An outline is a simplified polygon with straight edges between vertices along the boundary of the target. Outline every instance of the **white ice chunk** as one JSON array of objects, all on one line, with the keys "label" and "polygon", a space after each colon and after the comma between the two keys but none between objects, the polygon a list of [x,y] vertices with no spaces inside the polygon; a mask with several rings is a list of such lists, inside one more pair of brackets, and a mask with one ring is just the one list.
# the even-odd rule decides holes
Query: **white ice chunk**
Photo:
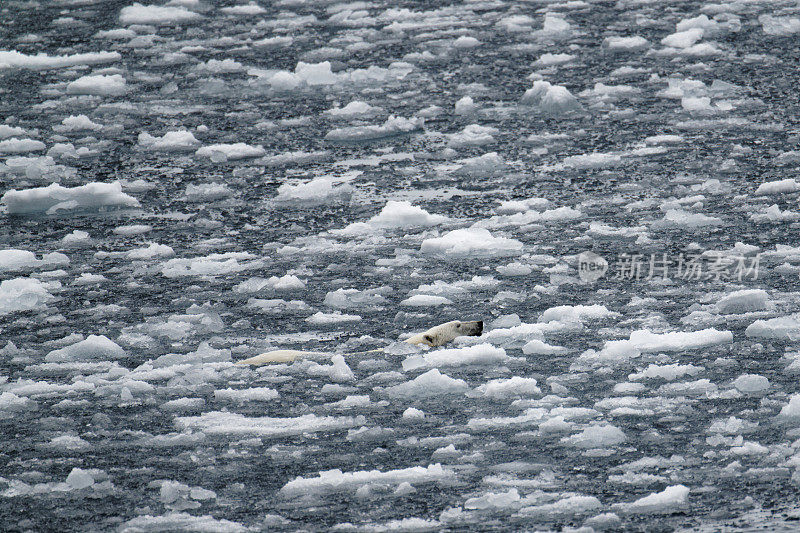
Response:
[{"label": "white ice chunk", "polygon": [[649,41],[643,37],[637,36],[633,36],[631,37],[608,37],[604,39],[603,44],[604,47],[611,51],[620,52],[628,52],[641,51],[649,46]]},{"label": "white ice chunk", "polygon": [[484,397],[496,399],[501,399],[527,397],[540,395],[541,391],[535,378],[526,378],[517,376],[507,379],[500,379],[492,380],[485,384],[478,387],[476,391],[482,393]]},{"label": "white ice chunk", "polygon": [[331,233],[345,235],[368,234],[377,230],[389,230],[414,227],[429,227],[449,221],[448,217],[441,215],[429,213],[423,209],[406,201],[393,201],[389,200],[379,213],[365,222],[352,223],[341,230],[335,230]]},{"label": "white ice chunk", "polygon": [[241,524],[224,519],[217,519],[210,515],[195,516],[182,512],[171,512],[158,516],[154,516],[146,514],[135,517],[121,524],[118,529],[122,533],[134,533],[144,531],[188,531],[222,533],[246,533],[251,529]]},{"label": "white ice chunk", "polygon": [[259,267],[262,263],[258,260],[256,256],[247,252],[227,252],[225,253],[214,253],[207,256],[191,258],[176,258],[166,261],[163,265],[161,271],[166,278],[173,278],[187,276],[216,276],[229,274]]},{"label": "white ice chunk", "polygon": [[18,190],[10,190],[4,194],[0,200],[6,205],[9,214],[25,214],[44,213],[51,214],[66,211],[98,209],[104,207],[139,207],[139,202],[134,198],[122,192],[120,181],[109,183],[94,182],[72,188],[66,188],[54,182],[46,187]]},{"label": "white ice chunk", "polygon": [[386,393],[394,397],[413,399],[421,399],[440,396],[448,394],[461,394],[467,391],[469,388],[466,382],[462,380],[452,378],[446,374],[442,374],[438,369],[433,369],[412,380],[385,389]]},{"label": "white ice chunk", "polygon": [[139,3],[134,3],[133,5],[125,7],[120,11],[120,23],[125,25],[138,24],[168,24],[188,22],[200,19],[200,15],[180,6],[169,6],[143,5]]},{"label": "white ice chunk", "polygon": [[[16,138],[13,138],[0,141],[0,154],[21,154],[45,150],[46,145],[40,141],[34,139],[24,138],[20,139]],[[15,165],[12,162],[11,169]],[[8,166],[10,161],[6,161]]]},{"label": "white ice chunk", "polygon": [[0,316],[20,311],[40,310],[46,308],[47,303],[53,300],[54,296],[49,291],[51,285],[44,283],[37,279],[33,278],[15,278],[3,280],[0,284]]},{"label": "white ice chunk", "polygon": [[761,23],[764,33],[768,35],[781,36],[788,36],[796,33],[800,33],[800,18],[786,17],[775,17],[767,14],[759,15],[758,21]]},{"label": "white ice chunk", "polygon": [[73,81],[68,84],[66,89],[68,94],[110,96],[120,96],[126,93],[128,89],[125,78],[119,74],[111,75],[90,75],[84,76]]},{"label": "white ice chunk", "polygon": [[800,191],[800,183],[793,178],[786,178],[786,179],[762,183],[756,190],[754,194],[761,195],[776,194],[791,193]]},{"label": "white ice chunk", "polygon": [[305,319],[307,322],[317,325],[328,325],[349,322],[357,322],[362,320],[361,315],[344,314],[337,311],[330,313],[325,313],[320,311]]},{"label": "white ice chunk", "polygon": [[268,279],[257,277],[250,278],[234,286],[233,291],[237,293],[252,293],[264,290],[283,291],[292,291],[301,290],[306,287],[306,283],[295,275],[287,274],[280,277],[276,276],[272,276]]},{"label": "white ice chunk", "polygon": [[440,367],[449,367],[465,365],[495,365],[507,362],[511,359],[502,348],[497,348],[489,344],[483,344],[461,348],[433,350],[420,355],[413,355],[406,358],[402,363],[403,371],[409,371],[423,368]]},{"label": "white ice chunk", "polygon": [[733,381],[734,386],[739,392],[751,394],[764,392],[769,389],[770,385],[769,380],[763,376],[755,374],[742,374]]},{"label": "white ice chunk", "polygon": [[522,98],[522,103],[537,106],[543,113],[556,116],[582,110],[582,106],[566,87],[555,85],[543,80],[535,80],[532,88],[526,91]]},{"label": "white ice chunk", "polygon": [[201,147],[194,154],[203,157],[208,157],[215,161],[223,162],[264,156],[266,152],[262,145],[255,146],[240,142],[229,144],[215,144]]},{"label": "white ice chunk", "polygon": [[750,337],[781,340],[797,341],[800,337],[800,319],[795,315],[762,320],[757,320],[748,326],[745,331],[746,336]]},{"label": "white ice chunk", "polygon": [[34,253],[26,250],[14,249],[0,250],[0,272],[18,271],[43,267],[51,267],[61,266],[69,264],[69,260],[66,255],[56,252],[44,254],[42,259],[37,259]]},{"label": "white ice chunk", "polygon": [[487,229],[474,227],[450,231],[441,237],[425,239],[420,247],[422,252],[459,257],[484,257],[517,255],[523,250],[523,243],[514,239],[493,236]]},{"label": "white ice chunk", "polygon": [[101,361],[122,359],[126,357],[125,351],[117,344],[103,335],[90,335],[86,339],[66,347],[49,352],[45,358],[45,362],[58,363],[80,361]]},{"label": "white ice chunk", "polygon": [[562,443],[581,448],[601,448],[617,446],[627,441],[627,438],[624,432],[615,426],[608,424],[602,425],[593,425],[583,430],[582,432],[572,436],[561,439]]},{"label": "white ice chunk", "polygon": [[683,485],[674,485],[666,488],[661,492],[652,494],[639,499],[631,503],[625,503],[615,504],[612,508],[629,513],[658,514],[668,514],[679,512],[685,508],[688,502],[688,497],[690,492],[689,488]]},{"label": "white ice chunk", "polygon": [[766,308],[768,296],[767,292],[761,289],[746,289],[744,290],[735,291],[724,296],[716,303],[716,307],[719,313],[726,314],[738,314],[763,310]]},{"label": "white ice chunk", "polygon": [[72,490],[79,490],[87,488],[93,485],[96,482],[90,472],[76,467],[72,469],[69,475],[66,477],[66,482]]},{"label": "white ice chunk", "polygon": [[366,471],[344,472],[337,470],[322,471],[316,477],[298,477],[288,482],[281,488],[280,493],[284,498],[293,498],[313,494],[327,494],[345,491],[353,491],[368,484],[385,484],[398,485],[405,482],[414,484],[455,480],[455,473],[451,470],[443,467],[438,463],[423,467],[419,466],[382,472],[378,470]]},{"label": "white ice chunk", "polygon": [[282,418],[262,417],[249,418],[239,414],[222,411],[210,411],[199,416],[183,417],[177,417],[175,421],[179,428],[196,430],[211,435],[256,435],[261,437],[276,438],[301,435],[308,433],[335,431],[366,425],[364,416],[350,417],[318,416],[314,414],[308,414],[297,417]]},{"label": "white ice chunk", "polygon": [[165,132],[167,133],[160,137],[150,135],[146,132],[141,132],[138,137],[138,145],[144,149],[156,151],[188,151],[196,149],[200,143],[191,132],[183,130]]},{"label": "white ice chunk", "polygon": [[231,388],[215,390],[214,393],[215,400],[231,401],[241,403],[252,401],[270,401],[276,399],[280,396],[276,390],[266,387],[253,387],[242,389],[231,389]]},{"label": "white ice chunk", "polygon": [[72,115],[62,120],[62,126],[58,128],[61,131],[67,131],[67,132],[88,130],[93,131],[97,131],[102,130],[103,126],[100,124],[94,122],[87,116],[83,114],[79,115]]},{"label": "white ice chunk", "polygon": [[52,56],[42,53],[35,55],[27,55],[20,52],[0,50],[0,69],[9,68],[23,68],[39,70],[68,67],[79,65],[91,65],[118,61],[122,56],[117,52],[100,52],[82,53],[70,55]]},{"label": "white ice chunk", "polygon": [[325,139],[329,141],[344,142],[369,141],[377,140],[418,131],[422,129],[424,121],[420,118],[413,117],[409,119],[392,115],[381,125],[355,126],[334,129],[325,134]]},{"label": "white ice chunk", "polygon": [[353,192],[353,187],[346,183],[340,184],[336,179],[327,177],[319,177],[307,182],[294,185],[288,183],[284,183],[278,187],[278,194],[274,201],[282,203],[299,203],[313,205],[338,202],[349,202]]}]

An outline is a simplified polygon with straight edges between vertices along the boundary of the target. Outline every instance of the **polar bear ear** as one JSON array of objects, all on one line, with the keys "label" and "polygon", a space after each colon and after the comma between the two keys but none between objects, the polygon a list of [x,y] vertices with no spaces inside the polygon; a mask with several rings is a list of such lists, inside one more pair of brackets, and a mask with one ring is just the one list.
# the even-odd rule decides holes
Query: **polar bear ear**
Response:
[{"label": "polar bear ear", "polygon": [[424,335],[423,338],[425,341],[427,343],[432,346],[434,343],[434,339],[429,335]]}]

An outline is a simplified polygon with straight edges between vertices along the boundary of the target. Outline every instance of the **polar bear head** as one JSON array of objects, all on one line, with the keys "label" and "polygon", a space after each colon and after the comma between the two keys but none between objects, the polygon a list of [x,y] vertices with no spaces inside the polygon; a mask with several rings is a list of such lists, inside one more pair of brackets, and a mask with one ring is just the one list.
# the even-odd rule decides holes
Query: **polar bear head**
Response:
[{"label": "polar bear head", "polygon": [[483,321],[460,321],[456,320],[436,326],[422,333],[415,335],[405,341],[412,344],[423,344],[433,347],[440,346],[447,343],[460,336],[480,336],[483,329]]}]

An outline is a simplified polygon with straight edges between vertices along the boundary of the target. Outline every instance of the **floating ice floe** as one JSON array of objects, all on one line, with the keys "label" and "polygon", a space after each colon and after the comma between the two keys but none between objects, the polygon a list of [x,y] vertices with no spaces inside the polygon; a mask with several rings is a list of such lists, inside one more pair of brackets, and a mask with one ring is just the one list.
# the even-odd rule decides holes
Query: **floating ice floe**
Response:
[{"label": "floating ice floe", "polygon": [[90,75],[84,76],[68,83],[66,90],[68,94],[107,96],[120,96],[128,92],[128,88],[127,83],[124,77],[118,73],[111,75]]},{"label": "floating ice floe", "polygon": [[658,514],[669,514],[683,511],[688,504],[689,488],[683,485],[674,485],[666,488],[661,492],[652,494],[639,499],[631,503],[623,503],[612,505],[613,509],[627,513]]},{"label": "floating ice floe", "polygon": [[5,272],[16,271],[40,268],[50,268],[69,264],[69,258],[64,254],[57,252],[48,253],[43,255],[41,259],[37,259],[34,253],[26,250],[14,249],[4,249],[0,251],[0,272]]},{"label": "floating ice floe", "polygon": [[533,87],[525,92],[521,101],[524,104],[536,106],[541,112],[551,115],[562,115],[582,110],[582,106],[578,100],[574,97],[566,87],[555,85],[543,80],[537,80],[533,82]]},{"label": "floating ice floe", "polygon": [[790,341],[797,341],[800,337],[800,318],[795,315],[762,320],[757,320],[748,326],[745,331],[746,336],[750,337]]},{"label": "floating ice floe", "polygon": [[390,116],[382,125],[358,126],[353,126],[334,129],[330,131],[324,136],[327,141],[347,142],[372,141],[410,133],[421,130],[424,123],[423,119],[417,118],[407,119],[403,117]]},{"label": "floating ice floe", "polygon": [[334,291],[329,291],[326,295],[323,303],[327,306],[339,309],[345,309],[354,308],[361,309],[380,306],[387,302],[385,295],[392,293],[391,287],[378,287],[380,288],[367,289],[360,291],[354,288],[342,289],[338,289]]},{"label": "floating ice floe", "polygon": [[258,417],[252,418],[239,414],[222,411],[210,411],[198,416],[178,417],[174,420],[179,428],[200,431],[209,435],[254,435],[267,438],[276,438],[301,435],[309,433],[336,431],[364,425],[366,421],[363,416],[350,417],[320,416],[312,414],[286,418]]},{"label": "floating ice floe", "polygon": [[195,152],[197,156],[208,157],[213,161],[224,162],[264,156],[266,153],[262,145],[254,146],[241,142],[230,144],[215,144],[201,147]]},{"label": "floating ice floe", "polygon": [[716,304],[716,308],[719,313],[724,314],[738,314],[763,310],[766,309],[768,300],[768,293],[762,289],[745,289],[743,290],[735,291],[725,295]]},{"label": "floating ice floe", "polygon": [[720,331],[712,328],[691,332],[669,332],[660,334],[645,330],[632,331],[628,340],[622,340],[606,341],[602,349],[598,352],[590,349],[580,355],[580,359],[584,361],[605,364],[624,363],[633,358],[639,357],[643,352],[680,351],[700,348],[733,342],[733,334],[729,331]]},{"label": "floating ice floe", "polygon": [[649,41],[641,36],[621,37],[615,37],[606,37],[603,42],[603,47],[610,51],[617,52],[637,52],[649,47]]},{"label": "floating ice floe", "polygon": [[767,14],[763,14],[758,17],[758,21],[761,23],[764,33],[768,35],[779,36],[789,36],[800,32],[800,18],[792,17],[776,17]]},{"label": "floating ice floe", "polygon": [[453,302],[447,298],[439,296],[425,295],[419,295],[414,295],[400,302],[400,305],[414,307],[429,307],[443,305],[451,305]]},{"label": "floating ice floe", "polygon": [[456,174],[461,175],[486,177],[503,175],[510,168],[504,159],[495,152],[490,152],[481,156],[462,159],[458,161],[462,166],[455,170]]},{"label": "floating ice floe", "polygon": [[518,512],[520,517],[530,517],[547,520],[565,519],[567,518],[584,516],[597,511],[603,507],[600,501],[596,497],[590,496],[576,495],[563,498],[555,502],[523,507]]},{"label": "floating ice floe", "polygon": [[348,322],[357,322],[362,320],[362,316],[358,315],[344,314],[337,311],[330,313],[324,313],[320,311],[305,319],[308,322],[315,325],[327,325]]},{"label": "floating ice floe", "polygon": [[200,145],[200,141],[197,140],[191,132],[183,130],[181,131],[172,131],[166,132],[162,137],[153,136],[145,132],[141,132],[138,137],[138,145],[142,148],[147,150],[162,151],[189,151],[194,150]]},{"label": "floating ice floe", "polygon": [[282,184],[278,188],[278,194],[274,200],[276,203],[291,204],[298,203],[308,205],[313,205],[338,202],[349,202],[354,191],[353,187],[346,183],[342,183],[338,179],[326,177],[319,177],[307,182],[294,185],[287,183]]},{"label": "floating ice floe", "polygon": [[495,365],[509,362],[514,359],[507,355],[503,348],[498,348],[486,343],[468,347],[435,350],[419,355],[413,355],[406,358],[402,363],[403,370],[407,372],[423,368],[437,368],[467,365]]},{"label": "floating ice floe", "polygon": [[61,285],[57,282],[46,283],[34,278],[15,278],[3,280],[0,284],[0,316],[22,311],[42,310],[46,308],[47,303],[55,299],[49,290],[58,289]]},{"label": "floating ice floe", "polygon": [[691,228],[693,229],[717,226],[722,224],[723,220],[717,217],[705,215],[701,213],[694,213],[681,209],[669,209],[665,214],[663,219],[654,221],[651,225],[651,229],[680,228]]},{"label": "floating ice floe", "polygon": [[71,115],[63,119],[61,125],[54,127],[55,131],[63,132],[86,131],[86,130],[93,131],[98,131],[103,129],[103,125],[93,122],[87,115],[82,114],[80,115]]},{"label": "floating ice floe", "polygon": [[317,477],[298,477],[288,482],[281,488],[280,493],[284,498],[293,498],[310,495],[323,495],[345,491],[354,491],[360,487],[369,484],[398,485],[404,482],[414,484],[436,482],[453,481],[457,478],[455,472],[436,463],[423,467],[419,466],[382,472],[377,470],[367,471],[343,472],[339,470],[320,471]]},{"label": "floating ice floe", "polygon": [[55,183],[45,187],[20,190],[11,190],[5,193],[0,200],[5,205],[9,214],[36,214],[40,213],[53,214],[64,212],[87,210],[95,210],[108,207],[139,207],[139,202],[134,198],[122,192],[121,182],[104,183],[98,182],[93,182],[78,187],[68,188]]},{"label": "floating ice floe", "polygon": [[461,132],[449,135],[448,145],[453,148],[461,148],[471,146],[480,146],[496,142],[494,137],[499,131],[497,128],[475,124],[470,124],[464,128]]},{"label": "floating ice floe", "polygon": [[562,438],[561,443],[584,449],[613,447],[622,444],[628,440],[624,432],[615,426],[608,424],[594,425],[584,429],[581,433],[568,437]]},{"label": "floating ice floe", "polygon": [[227,185],[219,183],[204,183],[200,184],[189,184],[186,188],[184,196],[188,202],[208,202],[225,198],[232,196],[235,193]]},{"label": "floating ice floe", "polygon": [[551,53],[544,53],[532,64],[544,67],[568,63],[575,59],[575,55],[564,53],[559,53],[555,54]]},{"label": "floating ice floe", "polygon": [[227,74],[240,72],[244,72],[246,69],[242,64],[227,57],[226,59],[220,60],[211,59],[206,62],[197,64],[194,68],[198,72],[217,74]]},{"label": "floating ice floe", "polygon": [[612,168],[620,166],[625,163],[620,154],[602,153],[591,153],[566,157],[562,162],[562,166],[581,170],[588,169],[595,169]]},{"label": "floating ice floe", "polygon": [[113,62],[120,60],[122,56],[117,52],[100,52],[82,53],[69,55],[53,56],[42,53],[35,55],[29,55],[16,51],[6,51],[2,50],[0,53],[0,69],[9,68],[22,68],[36,70],[40,70],[69,67],[80,65],[92,65]]},{"label": "floating ice floe", "polygon": [[743,374],[735,379],[733,382],[734,387],[740,392],[750,394],[761,393],[769,389],[770,385],[769,380],[763,376],[755,374]]},{"label": "floating ice floe", "polygon": [[523,248],[523,243],[515,239],[494,236],[486,229],[473,227],[451,231],[440,237],[425,239],[422,243],[420,248],[422,252],[455,257],[499,257],[520,254]]},{"label": "floating ice floe", "polygon": [[538,321],[542,323],[555,322],[578,322],[591,321],[619,317],[620,313],[608,310],[605,306],[597,304],[591,305],[577,305],[573,306],[567,305],[553,307],[546,310],[540,315]]},{"label": "floating ice floe", "polygon": [[762,183],[756,190],[754,194],[761,195],[792,193],[800,191],[800,182],[793,178],[786,178],[786,179]]},{"label": "floating ice floe", "polygon": [[449,394],[461,394],[467,391],[469,388],[466,382],[460,379],[454,379],[435,368],[409,381],[386,388],[385,391],[389,396],[401,398],[415,399],[432,397]]},{"label": "floating ice floe", "polygon": [[49,363],[57,363],[81,361],[103,361],[124,359],[127,356],[124,350],[114,342],[102,335],[91,335],[85,339],[66,347],[49,352],[45,357],[45,361]]},{"label": "floating ice floe", "polygon": [[367,118],[383,112],[383,109],[379,107],[373,106],[363,101],[355,100],[342,107],[334,107],[324,112],[324,114],[335,118],[349,119],[354,118]]},{"label": "floating ice floe", "polygon": [[276,390],[266,387],[251,387],[242,389],[219,389],[214,391],[214,398],[218,401],[228,401],[241,403],[252,401],[269,401],[277,399],[280,395]]},{"label": "floating ice floe", "polygon": [[260,267],[262,263],[256,255],[245,252],[226,252],[224,253],[214,253],[207,256],[188,258],[176,258],[166,261],[161,268],[162,274],[168,278],[174,278],[186,276],[213,276],[230,274]]},{"label": "floating ice floe", "polygon": [[687,375],[694,376],[704,371],[703,367],[689,364],[683,365],[675,363],[676,364],[659,365],[651,364],[643,371],[631,374],[627,377],[631,381],[641,381],[651,379],[662,379],[667,381],[671,381]]},{"label": "floating ice floe", "polygon": [[237,293],[253,293],[265,290],[281,291],[300,290],[305,289],[306,283],[294,275],[287,274],[280,277],[276,276],[272,276],[268,279],[255,277],[242,282],[233,287],[233,291]]},{"label": "floating ice floe", "polygon": [[[301,61],[296,64],[294,73],[286,70],[274,71],[261,71],[251,70],[249,73],[257,76],[268,84],[273,90],[280,91],[311,90],[325,88],[333,89],[340,88],[350,85],[367,85],[378,84],[391,80],[403,80],[414,68],[411,64],[402,62],[394,62],[387,68],[375,66],[343,72],[333,73],[330,61],[323,61],[319,63],[308,63]],[[263,45],[270,46],[281,45],[280,41],[264,41]]]},{"label": "floating ice floe", "polygon": [[503,399],[524,397],[537,396],[542,392],[535,378],[526,378],[518,376],[507,379],[498,379],[492,380],[483,385],[479,386],[476,391],[485,397],[495,399]]},{"label": "floating ice floe", "polygon": [[239,523],[224,519],[217,519],[210,515],[195,516],[185,512],[169,512],[163,515],[156,516],[144,514],[123,522],[118,528],[120,533],[137,533],[143,531],[193,531],[235,533],[245,533],[250,529]]},{"label": "floating ice floe", "polygon": [[124,7],[120,12],[119,19],[121,24],[127,25],[138,24],[176,24],[194,21],[203,18],[198,14],[178,5],[171,6],[143,5],[139,3],[135,3],[130,6]]},{"label": "floating ice floe", "polygon": [[431,214],[421,208],[406,201],[395,201],[389,200],[379,213],[365,222],[359,222],[353,223],[340,230],[334,230],[330,232],[339,235],[354,235],[369,234],[377,230],[383,230],[402,229],[414,227],[428,227],[451,221],[448,217],[436,214]]},{"label": "floating ice floe", "polygon": [[25,138],[21,139],[15,138],[0,140],[0,154],[21,154],[45,150],[46,145],[40,141],[33,139]]}]

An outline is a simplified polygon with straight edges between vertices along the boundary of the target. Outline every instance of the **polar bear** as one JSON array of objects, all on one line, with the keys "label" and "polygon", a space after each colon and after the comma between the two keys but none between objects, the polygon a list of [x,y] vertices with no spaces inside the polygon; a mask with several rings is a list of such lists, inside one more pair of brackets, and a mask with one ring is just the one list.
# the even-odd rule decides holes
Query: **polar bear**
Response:
[{"label": "polar bear", "polygon": [[[403,342],[418,345],[422,344],[432,347],[437,347],[445,344],[460,336],[481,336],[483,329],[483,321],[461,321],[455,320],[433,327],[426,331],[412,336]],[[258,366],[273,363],[289,363],[300,357],[308,357],[329,355],[329,353],[281,349],[264,353],[248,359],[237,362],[237,364]],[[360,353],[379,352],[384,350],[378,349]]]},{"label": "polar bear", "polygon": [[424,344],[431,347],[437,347],[452,341],[459,336],[481,336],[483,328],[483,321],[458,321],[456,320],[433,327],[426,331],[415,335],[403,341],[412,344]]}]

